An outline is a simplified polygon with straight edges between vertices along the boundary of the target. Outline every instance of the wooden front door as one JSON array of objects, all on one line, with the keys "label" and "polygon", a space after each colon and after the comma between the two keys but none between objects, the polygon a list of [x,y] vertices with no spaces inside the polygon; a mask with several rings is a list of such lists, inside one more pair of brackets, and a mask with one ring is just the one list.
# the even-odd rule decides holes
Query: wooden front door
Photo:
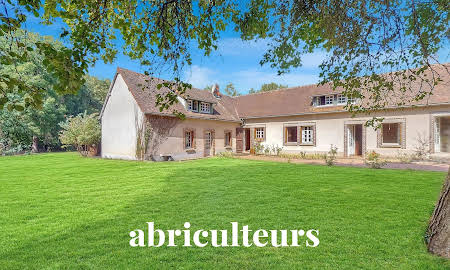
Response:
[{"label": "wooden front door", "polygon": [[243,151],[243,139],[244,129],[242,128],[236,128],[236,152],[238,153],[242,153]]},{"label": "wooden front door", "polygon": [[204,157],[214,155],[214,133],[211,131],[206,131],[204,134]]}]

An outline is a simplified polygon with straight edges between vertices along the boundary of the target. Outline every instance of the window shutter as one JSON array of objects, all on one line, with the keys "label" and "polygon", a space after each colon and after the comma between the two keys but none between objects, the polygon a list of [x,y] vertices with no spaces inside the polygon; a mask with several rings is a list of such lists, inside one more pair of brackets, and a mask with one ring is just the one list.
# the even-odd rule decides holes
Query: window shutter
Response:
[{"label": "window shutter", "polygon": [[190,131],[192,132],[192,148],[195,149],[196,147],[195,131],[195,130]]}]

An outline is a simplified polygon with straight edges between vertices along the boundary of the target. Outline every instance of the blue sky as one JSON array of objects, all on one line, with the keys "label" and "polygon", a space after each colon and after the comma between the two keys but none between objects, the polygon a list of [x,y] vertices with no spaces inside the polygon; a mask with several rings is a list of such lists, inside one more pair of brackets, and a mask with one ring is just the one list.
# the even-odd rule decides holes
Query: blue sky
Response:
[{"label": "blue sky", "polygon": [[[193,51],[193,63],[191,67],[185,68],[182,79],[190,83],[195,87],[203,89],[205,86],[218,83],[222,90],[227,83],[233,83],[238,91],[243,94],[247,93],[250,88],[259,89],[262,84],[273,82],[289,86],[297,86],[317,83],[319,79],[318,75],[319,71],[318,66],[325,57],[325,53],[319,52],[305,56],[303,66],[286,75],[278,76],[276,70],[266,66],[261,67],[259,63],[268,47],[266,40],[250,41],[242,41],[237,34],[231,31],[226,31],[219,42],[218,50],[214,52],[211,56],[206,57],[197,51]],[[137,61],[133,61],[119,52],[113,64],[105,64],[101,60],[96,63],[95,66],[90,68],[89,73],[100,78],[107,78],[112,79],[118,66],[140,72],[146,71],[145,67],[141,67]],[[60,22],[55,22],[51,25],[45,25],[41,24],[39,19],[29,15],[25,28],[30,31],[52,36],[58,39],[64,24]],[[162,73],[160,76],[165,79],[172,79],[169,74]]]},{"label": "blue sky", "polygon": [[[200,88],[216,83],[223,89],[227,83],[233,83],[241,94],[246,94],[250,88],[259,89],[262,84],[273,82],[289,86],[298,86],[317,83],[319,80],[319,66],[326,57],[325,52],[319,51],[303,56],[303,66],[279,77],[276,71],[268,66],[260,66],[259,62],[268,48],[267,41],[263,40],[253,41],[242,41],[237,34],[231,31],[227,31],[219,41],[218,46],[218,50],[208,57],[203,56],[197,51],[193,50],[193,62],[192,66],[184,70],[182,79],[190,83],[195,87]],[[104,64],[101,60],[97,62],[95,66],[90,68],[89,73],[100,78],[105,78],[112,79],[118,66],[140,72],[146,71],[145,67],[141,67],[137,61],[132,61],[126,56],[119,53],[113,64]],[[39,20],[31,15],[28,18],[25,28],[31,31],[39,33],[43,35],[50,35],[58,39],[60,33],[63,27],[63,23],[57,22],[51,25],[42,25]],[[449,62],[449,48],[439,54],[440,61]],[[172,79],[170,74],[162,72],[160,77],[166,79]]]}]

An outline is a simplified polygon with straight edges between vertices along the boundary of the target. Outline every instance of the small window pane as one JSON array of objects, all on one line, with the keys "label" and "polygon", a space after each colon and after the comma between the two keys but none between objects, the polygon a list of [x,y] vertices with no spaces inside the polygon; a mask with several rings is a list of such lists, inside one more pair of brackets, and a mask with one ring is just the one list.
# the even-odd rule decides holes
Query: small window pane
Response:
[{"label": "small window pane", "polygon": [[256,138],[259,139],[264,139],[264,128],[256,128]]},{"label": "small window pane", "polygon": [[313,142],[313,131],[311,126],[304,126],[306,127],[302,127],[302,143],[307,144],[312,144]]}]

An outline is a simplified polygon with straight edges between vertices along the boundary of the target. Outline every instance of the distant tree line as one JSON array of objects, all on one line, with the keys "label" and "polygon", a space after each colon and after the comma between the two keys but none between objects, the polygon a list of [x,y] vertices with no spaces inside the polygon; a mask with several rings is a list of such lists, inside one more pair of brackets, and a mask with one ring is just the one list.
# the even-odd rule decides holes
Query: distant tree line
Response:
[{"label": "distant tree line", "polygon": [[[280,84],[274,83],[276,82],[272,82],[270,83],[266,83],[262,85],[261,86],[259,90],[255,90],[254,88],[251,88],[248,93],[251,94],[261,92],[265,92],[280,89],[289,87],[286,85]],[[231,82],[226,85],[224,89],[224,93],[229,96],[240,96],[241,94],[236,88],[233,83],[232,84]],[[208,85],[203,89],[209,91],[212,89],[213,85]]]},{"label": "distant tree line", "polygon": [[[0,76],[7,76],[14,77],[40,89],[45,89],[42,99],[42,105],[37,107],[19,105],[26,105],[30,98],[27,94],[23,94],[18,90],[8,93],[8,101],[0,112],[0,154],[11,154],[31,151],[35,152],[44,151],[61,150],[61,143],[58,136],[62,128],[60,123],[71,117],[84,113],[91,114],[100,112],[110,84],[110,80],[103,80],[87,75],[85,77],[85,82],[76,94],[58,94],[52,87],[56,78],[51,72],[46,70],[43,65],[43,57],[37,53],[33,53],[27,62],[19,63],[15,66],[7,65],[0,65]],[[62,46],[60,42],[48,37],[44,37],[37,34],[29,34],[28,43],[33,44],[44,39],[55,47]],[[0,47],[7,46],[15,46],[15,44],[9,44],[5,38],[0,37]]]}]

